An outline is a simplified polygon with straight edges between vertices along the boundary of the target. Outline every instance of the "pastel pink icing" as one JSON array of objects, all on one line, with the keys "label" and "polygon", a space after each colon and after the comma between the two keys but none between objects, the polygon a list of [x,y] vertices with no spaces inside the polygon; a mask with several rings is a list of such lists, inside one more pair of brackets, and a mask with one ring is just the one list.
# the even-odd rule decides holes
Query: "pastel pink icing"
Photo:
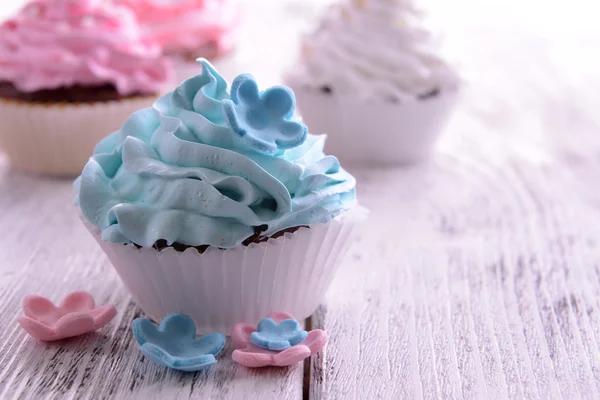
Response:
[{"label": "pastel pink icing", "polygon": [[112,305],[104,305],[97,308],[93,298],[90,293],[83,291],[78,291],[69,294],[57,307],[50,300],[42,296],[28,295],[23,300],[23,308],[24,314],[17,319],[19,323],[28,334],[42,341],[52,341],[81,335],[101,328],[113,319],[117,313],[116,308]]},{"label": "pastel pink icing", "polygon": [[240,20],[240,8],[238,1],[230,0],[116,0],[120,4],[125,5],[133,10],[148,37],[159,42],[168,53],[175,53],[179,51],[193,51],[209,44],[214,44],[219,52],[225,53],[233,47],[233,35]]},{"label": "pastel pink icing", "polygon": [[127,9],[102,0],[37,0],[29,3],[15,16],[0,24],[0,80],[12,82],[20,91],[28,92],[76,85],[91,86],[113,84],[121,95],[140,93],[144,94],[159,92],[170,78],[171,67],[168,61],[162,57],[160,45],[144,38],[133,14]]}]

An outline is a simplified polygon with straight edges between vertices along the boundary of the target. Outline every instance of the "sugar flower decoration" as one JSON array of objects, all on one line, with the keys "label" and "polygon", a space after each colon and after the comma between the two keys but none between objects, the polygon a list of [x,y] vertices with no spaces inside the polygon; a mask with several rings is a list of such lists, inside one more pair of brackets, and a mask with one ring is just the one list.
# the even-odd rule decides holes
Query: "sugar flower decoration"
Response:
[{"label": "sugar flower decoration", "polygon": [[225,336],[221,333],[213,333],[196,339],[196,330],[193,320],[185,314],[173,313],[163,319],[158,328],[148,319],[141,318],[135,319],[132,323],[133,334],[140,347],[141,352],[149,359],[157,364],[170,368],[189,372],[205,369],[216,363],[216,357],[225,345]]},{"label": "sugar flower decoration", "polygon": [[291,319],[286,319],[278,323],[270,318],[265,318],[258,323],[257,331],[252,333],[250,337],[252,343],[262,348],[270,350],[279,351],[284,350],[302,342],[308,334],[305,330],[300,329],[298,321]]},{"label": "sugar flower decoration", "polygon": [[113,319],[116,314],[116,308],[111,305],[104,305],[97,308],[94,300],[88,292],[78,291],[70,294],[57,306],[45,297],[30,295],[26,296],[23,301],[23,308],[24,314],[17,320],[23,329],[33,337],[43,341],[53,341],[81,335],[101,328]]},{"label": "sugar flower decoration", "polygon": [[245,145],[261,153],[268,154],[275,154],[282,150],[293,148],[302,144],[306,139],[308,131],[306,126],[300,122],[292,120],[295,106],[295,96],[292,90],[283,86],[274,86],[261,93],[253,76],[248,74],[242,74],[235,78],[231,87],[231,100],[224,100],[223,105],[225,113],[225,119],[228,126],[241,137]]},{"label": "sugar flower decoration", "polygon": [[[259,328],[251,324],[243,322],[235,325],[232,332],[232,339],[237,349],[232,354],[233,360],[244,366],[252,368],[270,366],[284,367],[296,364],[322,350],[327,343],[328,335],[323,331],[318,329],[310,331],[306,335],[300,334],[301,330],[284,321],[294,320],[290,314],[281,312],[271,313],[270,318],[278,329],[273,329],[273,325],[269,321],[267,329],[262,331],[258,338],[267,339],[267,343],[279,343],[286,339],[291,346],[282,351],[269,350],[255,344],[256,336],[252,333],[257,333]],[[300,336],[305,337],[298,343],[290,344],[297,341]],[[266,336],[265,332],[270,332]],[[260,340],[264,346],[264,341]]]}]

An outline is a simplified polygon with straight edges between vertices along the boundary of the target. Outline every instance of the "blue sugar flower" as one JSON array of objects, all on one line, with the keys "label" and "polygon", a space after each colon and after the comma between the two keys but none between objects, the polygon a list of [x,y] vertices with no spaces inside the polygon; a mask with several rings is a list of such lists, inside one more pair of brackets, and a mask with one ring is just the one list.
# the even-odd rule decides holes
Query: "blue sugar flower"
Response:
[{"label": "blue sugar flower", "polygon": [[132,328],[134,336],[140,346],[141,351],[147,358],[160,365],[183,371],[197,371],[207,368],[216,363],[215,356],[224,348],[226,337],[221,333],[213,333],[196,339],[196,330],[193,320],[184,314],[173,313],[167,316],[160,324],[158,328],[147,319],[139,318],[132,321]]},{"label": "blue sugar flower", "polygon": [[251,333],[250,338],[251,342],[257,346],[270,350],[279,351],[287,349],[300,343],[306,338],[308,334],[305,330],[301,330],[298,322],[294,319],[286,319],[277,324],[272,318],[265,318],[260,321],[255,332]]},{"label": "blue sugar flower", "polygon": [[231,88],[231,100],[223,100],[223,104],[226,123],[232,130],[240,136],[245,144],[256,151],[266,154],[275,154],[279,151],[296,147],[302,144],[306,139],[308,130],[304,124],[291,120],[295,106],[295,96],[292,90],[283,86],[274,86],[261,93],[259,91],[253,76],[245,73],[234,78]]}]

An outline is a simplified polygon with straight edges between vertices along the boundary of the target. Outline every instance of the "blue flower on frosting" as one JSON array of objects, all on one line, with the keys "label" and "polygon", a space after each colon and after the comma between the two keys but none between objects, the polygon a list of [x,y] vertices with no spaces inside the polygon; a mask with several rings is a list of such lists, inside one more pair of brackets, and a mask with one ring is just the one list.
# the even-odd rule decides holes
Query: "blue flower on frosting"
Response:
[{"label": "blue flower on frosting", "polygon": [[279,151],[296,147],[302,144],[306,139],[308,131],[306,126],[300,122],[292,121],[295,105],[295,96],[292,90],[283,86],[275,86],[268,89],[263,92],[259,92],[257,84],[252,75],[242,74],[235,78],[231,87],[231,100],[223,100],[226,124],[238,135],[247,146],[261,153],[268,154],[275,154]]},{"label": "blue flower on frosting", "polygon": [[300,343],[307,337],[308,332],[301,329],[297,320],[293,319],[285,319],[278,324],[272,318],[265,318],[260,321],[255,332],[251,333],[250,337],[250,341],[257,346],[270,350],[279,351],[287,349]]},{"label": "blue flower on frosting", "polygon": [[184,314],[175,313],[167,316],[160,324],[158,328],[147,319],[139,318],[132,321],[132,328],[134,336],[140,346],[141,352],[152,361],[160,365],[170,368],[185,371],[197,371],[207,368],[216,363],[215,356],[224,348],[226,337],[221,333],[213,333],[196,339],[196,330],[193,320]]}]

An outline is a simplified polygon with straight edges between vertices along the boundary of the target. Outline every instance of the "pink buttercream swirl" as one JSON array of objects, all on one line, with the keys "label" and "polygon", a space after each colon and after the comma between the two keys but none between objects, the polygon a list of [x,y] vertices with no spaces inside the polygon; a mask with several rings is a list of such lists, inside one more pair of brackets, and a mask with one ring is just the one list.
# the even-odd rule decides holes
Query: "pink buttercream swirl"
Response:
[{"label": "pink buttercream swirl", "polygon": [[169,62],[161,56],[161,48],[159,44],[143,38],[135,17],[129,10],[100,0],[38,0],[28,3],[17,15],[0,24],[0,81],[9,81],[19,90],[26,92],[80,85],[89,86],[114,85],[121,95],[158,93],[170,77],[171,71]]},{"label": "pink buttercream swirl", "polygon": [[240,21],[241,14],[239,1],[230,0],[116,0],[120,4],[125,5],[133,10],[148,37],[159,42],[168,53],[183,51],[193,51],[207,45],[214,45],[218,51],[223,53],[229,51],[233,46],[233,38],[235,30]]}]

